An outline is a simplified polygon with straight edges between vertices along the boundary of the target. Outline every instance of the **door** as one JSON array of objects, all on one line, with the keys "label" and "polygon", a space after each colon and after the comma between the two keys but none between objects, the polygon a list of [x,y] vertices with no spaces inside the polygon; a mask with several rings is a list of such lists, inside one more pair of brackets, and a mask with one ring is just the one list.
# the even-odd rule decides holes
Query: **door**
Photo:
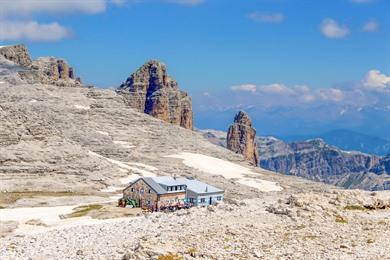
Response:
[{"label": "door", "polygon": [[212,205],[212,197],[210,197],[209,200],[209,205]]}]

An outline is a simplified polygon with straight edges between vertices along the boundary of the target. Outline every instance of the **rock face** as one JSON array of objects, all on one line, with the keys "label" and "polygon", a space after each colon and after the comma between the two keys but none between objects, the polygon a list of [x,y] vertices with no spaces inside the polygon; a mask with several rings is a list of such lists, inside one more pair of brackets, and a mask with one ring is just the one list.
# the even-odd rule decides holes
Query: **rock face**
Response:
[{"label": "rock face", "polygon": [[227,135],[227,148],[232,151],[236,153],[242,154],[246,159],[255,165],[258,165],[258,153],[255,141],[256,134],[256,130],[252,127],[252,123],[250,118],[247,113],[241,111],[234,117],[234,122],[229,128]]},{"label": "rock face", "polygon": [[31,65],[32,61],[27,49],[24,45],[16,45],[12,46],[5,46],[0,48],[0,55],[11,61],[16,63],[17,64],[27,67]]},{"label": "rock face", "polygon": [[[383,157],[363,153],[354,151],[348,152],[326,143],[321,139],[314,139],[300,142],[288,143],[273,137],[261,137],[257,136],[256,141],[259,152],[260,150],[259,164],[261,168],[289,175],[296,175],[307,179],[319,181],[332,184],[346,188],[372,190],[390,190],[390,155]],[[226,133],[208,129],[206,130],[199,130],[207,140],[219,146],[226,147]]]},{"label": "rock face", "polygon": [[32,84],[37,83],[67,87],[82,87],[81,79],[74,77],[74,70],[62,59],[51,57],[41,57],[34,61],[33,62],[27,49],[24,45],[16,45],[14,46],[7,46],[0,48],[0,57],[4,58],[8,61],[13,63],[17,69],[13,71],[15,73],[8,73],[6,80],[12,83],[28,83]]},{"label": "rock face", "polygon": [[177,82],[167,75],[166,66],[160,62],[152,60],[146,63],[134,73],[117,89],[117,93],[122,94],[129,106],[157,118],[170,123],[175,124],[188,129],[193,129],[193,122],[192,103],[191,99],[187,93],[179,89]]},{"label": "rock face", "polygon": [[359,152],[347,152],[326,143],[321,139],[315,139],[304,141],[290,143],[286,143],[275,138],[258,138],[258,142],[262,153],[260,160],[260,165],[262,168],[290,175],[300,176],[309,179],[338,185],[347,188],[360,188],[370,190],[379,190],[390,189],[390,173],[388,165],[388,158],[382,158],[378,156],[366,154]]},{"label": "rock face", "polygon": [[77,77],[75,80],[73,68],[68,65],[64,60],[53,57],[40,57],[32,63],[32,68],[36,71],[38,71],[38,75],[41,83],[62,86],[75,87],[82,86],[81,80]]},{"label": "rock face", "polygon": [[[377,164],[371,169],[374,173],[379,175],[384,174],[390,174],[390,155],[388,155],[380,159],[378,164]],[[390,182],[389,185],[390,187]]]}]

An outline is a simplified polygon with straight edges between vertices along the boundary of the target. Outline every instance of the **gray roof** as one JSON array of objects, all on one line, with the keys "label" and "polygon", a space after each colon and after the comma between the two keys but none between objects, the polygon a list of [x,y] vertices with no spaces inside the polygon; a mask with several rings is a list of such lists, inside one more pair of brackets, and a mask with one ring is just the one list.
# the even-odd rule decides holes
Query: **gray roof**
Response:
[{"label": "gray roof", "polygon": [[[136,183],[138,180],[142,179],[158,194],[162,194],[173,193],[168,191],[162,186],[173,186],[186,185],[188,190],[198,194],[220,193],[224,192],[224,191],[208,184],[199,181],[194,179],[180,178],[174,178],[170,176],[159,176],[155,177],[147,177],[139,178],[133,181],[132,184]],[[177,192],[176,190],[172,192]]]},{"label": "gray roof", "polygon": [[175,178],[171,176],[157,176],[155,177],[151,177],[155,182],[161,185],[168,186],[173,186],[186,185],[186,183],[181,180],[184,178]]},{"label": "gray roof", "polygon": [[178,178],[179,181],[184,182],[187,186],[187,190],[190,190],[195,193],[200,194],[216,193],[220,193],[224,192],[223,190],[197,180],[193,179],[182,178]]},{"label": "gray roof", "polygon": [[156,182],[155,181],[152,177],[144,177],[143,180],[158,194],[164,194],[168,192],[164,189]]}]

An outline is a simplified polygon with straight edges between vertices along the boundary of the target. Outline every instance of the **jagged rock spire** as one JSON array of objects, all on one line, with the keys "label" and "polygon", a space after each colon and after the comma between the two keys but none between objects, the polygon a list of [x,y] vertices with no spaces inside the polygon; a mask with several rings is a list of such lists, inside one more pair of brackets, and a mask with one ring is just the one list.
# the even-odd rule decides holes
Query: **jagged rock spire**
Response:
[{"label": "jagged rock spire", "polygon": [[154,60],[150,60],[143,65],[124,82],[117,90],[118,93],[123,95],[127,103],[132,107],[141,112],[143,112],[170,123],[179,125],[188,129],[193,129],[192,103],[191,99],[186,92],[180,90],[176,81],[168,76],[166,66],[161,62]]},{"label": "jagged rock spire", "polygon": [[257,148],[255,141],[256,131],[252,126],[252,122],[248,114],[243,111],[239,111],[235,116],[233,124],[229,128],[227,136],[227,148],[232,151],[236,153],[242,154],[245,158],[253,164],[257,166],[259,162],[259,158]]}]

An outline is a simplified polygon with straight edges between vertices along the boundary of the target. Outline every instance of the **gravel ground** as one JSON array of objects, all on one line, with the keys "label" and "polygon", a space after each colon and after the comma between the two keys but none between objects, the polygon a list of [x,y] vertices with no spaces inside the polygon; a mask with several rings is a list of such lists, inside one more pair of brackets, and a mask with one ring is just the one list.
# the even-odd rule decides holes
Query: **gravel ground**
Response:
[{"label": "gravel ground", "polygon": [[185,259],[254,259],[258,258],[277,259],[390,259],[388,249],[390,245],[390,209],[345,210],[346,205],[353,203],[362,207],[369,205],[380,205],[377,198],[373,199],[359,193],[351,200],[351,193],[337,191],[323,194],[304,193],[293,196],[283,197],[269,195],[261,199],[234,200],[219,205],[179,211],[172,213],[153,213],[140,218],[130,218],[126,220],[86,226],[80,226],[34,234],[11,236],[1,239],[0,259],[157,259],[168,255],[181,257]]}]

